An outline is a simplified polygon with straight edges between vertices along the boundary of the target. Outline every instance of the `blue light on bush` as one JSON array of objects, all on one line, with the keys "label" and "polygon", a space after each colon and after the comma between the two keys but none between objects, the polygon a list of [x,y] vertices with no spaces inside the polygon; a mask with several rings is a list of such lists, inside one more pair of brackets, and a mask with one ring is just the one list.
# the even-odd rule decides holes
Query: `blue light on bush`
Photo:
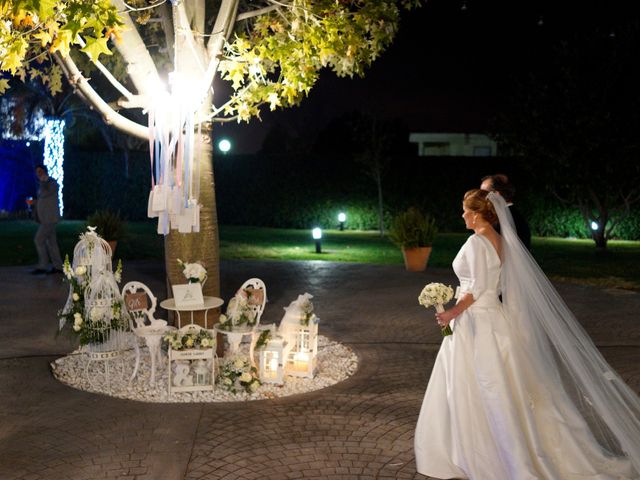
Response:
[{"label": "blue light on bush", "polygon": [[64,173],[63,169],[64,155],[64,133],[65,121],[62,119],[47,119],[43,130],[44,146],[44,165],[47,167],[49,175],[56,180],[59,186],[58,198],[60,215],[62,216],[64,211],[63,198],[63,187]]},{"label": "blue light on bush", "polygon": [[591,224],[591,229],[595,231],[597,231],[599,227],[599,225],[597,221],[592,221]]}]

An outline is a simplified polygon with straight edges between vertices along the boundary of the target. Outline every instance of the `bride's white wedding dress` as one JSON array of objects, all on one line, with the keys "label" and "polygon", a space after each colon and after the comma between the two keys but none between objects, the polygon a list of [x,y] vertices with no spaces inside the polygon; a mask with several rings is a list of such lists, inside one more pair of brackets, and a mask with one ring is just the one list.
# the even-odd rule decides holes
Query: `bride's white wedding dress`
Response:
[{"label": "bride's white wedding dress", "polygon": [[501,261],[494,247],[485,236],[474,234],[467,240],[452,263],[460,282],[461,292],[470,292],[476,301],[453,321],[454,334],[444,338],[431,375],[415,432],[415,449],[417,472],[442,479],[454,478],[480,480],[525,480],[529,479],[572,480],[639,479],[640,475],[622,451],[612,452],[601,446],[563,385],[560,374],[544,356],[554,357],[553,353],[529,331],[521,331],[522,324],[514,320],[499,298],[500,291]]}]

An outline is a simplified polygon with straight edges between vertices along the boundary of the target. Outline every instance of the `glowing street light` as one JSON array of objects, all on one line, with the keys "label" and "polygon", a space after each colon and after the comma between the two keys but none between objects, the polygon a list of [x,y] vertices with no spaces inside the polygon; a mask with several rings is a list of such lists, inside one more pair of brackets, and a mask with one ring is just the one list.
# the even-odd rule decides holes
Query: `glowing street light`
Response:
[{"label": "glowing street light", "polygon": [[231,142],[227,139],[221,139],[218,144],[218,147],[221,152],[225,154],[229,152],[231,148]]},{"label": "glowing street light", "polygon": [[344,230],[344,224],[346,220],[346,214],[342,212],[341,211],[338,215],[339,226],[339,230],[342,231]]},{"label": "glowing street light", "polygon": [[315,241],[315,252],[318,253],[322,253],[321,249],[322,230],[316,227],[312,230],[312,234],[313,238]]}]

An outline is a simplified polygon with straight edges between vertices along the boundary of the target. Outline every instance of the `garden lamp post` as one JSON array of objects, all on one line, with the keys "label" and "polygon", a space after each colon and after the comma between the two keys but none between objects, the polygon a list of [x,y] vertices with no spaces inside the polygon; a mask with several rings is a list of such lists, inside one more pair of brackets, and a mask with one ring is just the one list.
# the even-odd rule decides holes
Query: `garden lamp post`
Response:
[{"label": "garden lamp post", "polygon": [[218,142],[218,147],[220,151],[224,154],[226,154],[230,151],[231,147],[231,143],[228,139],[224,138]]},{"label": "garden lamp post", "polygon": [[322,253],[321,248],[322,230],[317,227],[312,230],[312,234],[313,238],[315,241],[315,252],[318,253]]},{"label": "garden lamp post", "polygon": [[339,230],[342,231],[344,230],[344,226],[346,219],[346,215],[344,212],[340,212],[338,215],[339,226]]}]

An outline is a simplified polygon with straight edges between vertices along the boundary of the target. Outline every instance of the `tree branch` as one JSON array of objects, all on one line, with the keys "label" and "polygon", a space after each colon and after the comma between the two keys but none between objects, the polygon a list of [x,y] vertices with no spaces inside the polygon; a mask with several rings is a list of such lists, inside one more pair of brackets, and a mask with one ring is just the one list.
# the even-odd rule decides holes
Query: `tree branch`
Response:
[{"label": "tree branch", "polygon": [[237,15],[236,22],[252,18],[263,15],[280,8],[278,5],[273,5],[266,7],[246,12],[240,13],[242,14]]},{"label": "tree branch", "polygon": [[207,50],[209,62],[203,83],[208,88],[212,83],[218,68],[220,61],[220,56],[225,42],[229,37],[232,31],[232,28],[235,23],[239,2],[239,0],[222,0],[212,31],[210,39],[207,45]]},{"label": "tree branch", "polygon": [[111,108],[91,86],[88,81],[79,70],[69,55],[62,57],[58,52],[54,56],[57,63],[61,65],[62,69],[70,84],[80,92],[82,97],[90,106],[94,108],[103,116],[105,123],[113,126],[129,134],[142,138],[147,139],[149,135],[147,127],[138,124],[121,115]]},{"label": "tree branch", "polygon": [[[93,61],[92,62],[98,69],[107,79],[112,85],[116,89],[127,98],[130,98],[134,95],[116,79],[102,63],[97,60]],[[81,47],[84,47],[86,44],[82,38],[78,35],[77,39]],[[91,59],[91,58],[87,53],[86,55]]]},{"label": "tree branch", "polygon": [[163,3],[160,8],[160,18],[163,31],[165,35],[166,47],[172,64],[174,61],[174,52],[173,47],[175,39],[174,34],[174,29],[172,21],[171,7],[167,3]]},{"label": "tree branch", "polygon": [[138,93],[144,95],[150,96],[160,83],[160,78],[154,62],[128,12],[127,5],[121,0],[111,0],[112,4],[119,10],[121,17],[125,24],[125,28],[122,33],[122,40],[115,43],[116,47],[124,59],[127,66],[126,70],[134,84]]}]

